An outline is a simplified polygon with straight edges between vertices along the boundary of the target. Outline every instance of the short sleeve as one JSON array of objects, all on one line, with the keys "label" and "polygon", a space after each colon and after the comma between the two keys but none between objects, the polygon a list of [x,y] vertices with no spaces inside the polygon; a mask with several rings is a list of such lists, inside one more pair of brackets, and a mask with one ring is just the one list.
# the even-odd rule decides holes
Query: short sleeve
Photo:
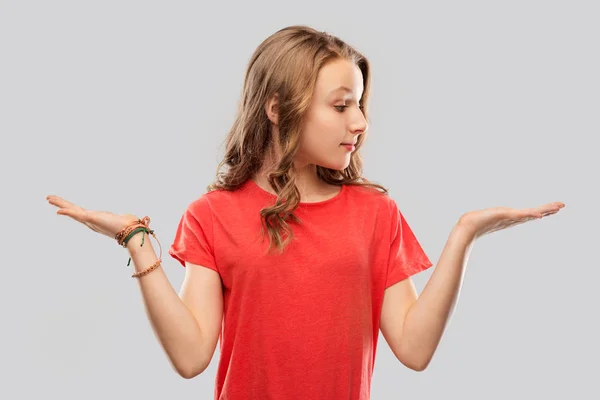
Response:
[{"label": "short sleeve", "polygon": [[389,250],[390,254],[388,261],[386,282],[385,289],[428,268],[433,265],[415,236],[412,230],[401,212],[394,201],[391,199],[391,234]]},{"label": "short sleeve", "polygon": [[214,255],[214,239],[211,210],[208,201],[207,196],[204,195],[190,204],[189,204],[179,222],[173,242],[169,249],[168,253],[185,267],[185,261],[212,269],[218,272]]}]

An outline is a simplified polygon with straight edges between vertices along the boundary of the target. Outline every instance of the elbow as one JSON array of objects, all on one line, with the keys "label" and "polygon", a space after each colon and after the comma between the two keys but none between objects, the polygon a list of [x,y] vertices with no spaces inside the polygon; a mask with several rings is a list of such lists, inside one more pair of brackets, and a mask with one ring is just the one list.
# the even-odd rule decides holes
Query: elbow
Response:
[{"label": "elbow", "polygon": [[185,379],[192,379],[201,374],[207,369],[208,365],[203,365],[201,366],[197,366],[193,368],[181,369],[177,371],[180,376]]},{"label": "elbow", "polygon": [[187,380],[191,379],[198,375],[198,374],[195,373],[191,371],[183,370],[182,371],[178,371],[178,374],[183,378]]},{"label": "elbow", "polygon": [[408,368],[416,372],[422,372],[426,370],[429,364],[429,361],[402,361],[400,362]]},{"label": "elbow", "polygon": [[426,370],[429,364],[429,362],[424,362],[426,363],[414,364],[414,365],[411,369],[417,372],[422,372]]},{"label": "elbow", "polygon": [[398,349],[394,353],[399,361],[408,368],[416,372],[422,372],[426,370],[431,362],[437,349],[437,345],[432,347],[421,343],[413,343],[413,345],[407,345],[407,342],[402,342]]},{"label": "elbow", "polygon": [[432,356],[412,355],[409,356],[405,354],[396,358],[405,366],[410,369],[416,372],[422,372],[427,368],[431,361]]},{"label": "elbow", "polygon": [[187,380],[192,379],[199,375],[204,371],[202,370],[180,370],[182,371],[178,371],[178,373],[182,378],[187,379]]},{"label": "elbow", "polygon": [[182,373],[178,374],[183,378],[187,380],[189,380],[197,376],[197,374]]},{"label": "elbow", "polygon": [[201,374],[208,368],[208,363],[204,362],[186,366],[182,366],[175,368],[178,375],[185,379],[192,379]]},{"label": "elbow", "polygon": [[192,379],[201,374],[207,369],[211,362],[214,350],[212,346],[213,352],[209,353],[200,347],[195,354],[191,355],[188,354],[188,356],[184,362],[180,363],[176,371],[182,378],[187,379]]}]

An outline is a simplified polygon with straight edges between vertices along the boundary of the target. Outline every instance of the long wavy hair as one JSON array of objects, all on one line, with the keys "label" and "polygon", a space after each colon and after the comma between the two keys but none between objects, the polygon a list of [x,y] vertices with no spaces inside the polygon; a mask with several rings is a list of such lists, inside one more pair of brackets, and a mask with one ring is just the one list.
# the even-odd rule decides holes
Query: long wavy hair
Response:
[{"label": "long wavy hair", "polygon": [[[367,112],[370,84],[370,64],[366,57],[337,37],[301,24],[283,28],[267,38],[257,47],[246,68],[243,87],[234,123],[225,139],[226,150],[224,157],[217,167],[216,179],[207,187],[207,191],[220,190],[234,191],[261,170],[269,150],[269,145],[278,146],[280,156],[267,177],[269,183],[278,196],[275,204],[260,210],[263,241],[267,230],[269,238],[269,253],[274,246],[280,254],[293,238],[293,232],[287,222],[290,219],[297,223],[302,223],[293,213],[300,203],[300,193],[296,185],[296,177],[293,160],[299,148],[303,120],[311,102],[318,73],[325,64],[338,59],[346,59],[358,66],[362,73],[364,86],[361,104],[364,116],[368,120]],[[387,194],[388,190],[381,185],[371,182],[362,176],[362,161],[359,151],[366,135],[360,134],[348,167],[343,170],[335,170],[316,165],[317,176],[323,181],[332,185],[350,185],[370,187]],[[270,121],[266,113],[265,104],[276,92],[278,96],[279,140],[274,140]],[[220,171],[225,165],[226,171]]]}]

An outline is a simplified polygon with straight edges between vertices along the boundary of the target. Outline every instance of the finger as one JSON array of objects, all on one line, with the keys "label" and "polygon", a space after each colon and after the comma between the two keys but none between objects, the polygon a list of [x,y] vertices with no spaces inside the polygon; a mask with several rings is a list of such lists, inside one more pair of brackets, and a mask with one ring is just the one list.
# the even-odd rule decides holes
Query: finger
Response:
[{"label": "finger", "polygon": [[54,195],[50,195],[46,197],[46,198],[50,204],[60,207],[74,207],[76,206],[72,203],[60,197]]},{"label": "finger", "polygon": [[522,220],[524,221],[528,221],[532,219],[541,218],[542,214],[539,209],[533,208],[526,208],[528,209],[519,210],[518,215],[516,219]]},{"label": "finger", "polygon": [[74,219],[75,220],[79,222],[84,223],[87,221],[87,214],[83,211],[76,208],[59,208],[56,213],[59,215],[64,215]]},{"label": "finger", "polygon": [[552,215],[557,213],[560,210],[550,210],[552,211],[547,211],[542,213],[544,217],[545,216]]},{"label": "finger", "polygon": [[542,218],[546,216],[552,215],[558,213],[562,207],[557,205],[558,206],[556,206],[552,208],[544,208],[540,207],[538,210],[539,214],[538,218]]},{"label": "finger", "polygon": [[563,207],[559,207],[558,203],[550,203],[545,205],[534,208],[531,208],[522,210],[524,214],[523,214],[526,218],[528,217],[541,218],[547,215],[549,215],[557,212]]},{"label": "finger", "polygon": [[560,204],[563,204],[561,203],[552,203],[554,204],[543,207],[539,207],[541,208],[539,210],[542,215],[548,215],[556,213],[565,206]]},{"label": "finger", "polygon": [[561,202],[552,202],[539,207],[538,208],[545,210],[559,210],[564,207],[565,207],[565,204]]},{"label": "finger", "polygon": [[60,197],[54,195],[50,195],[45,199],[47,199],[49,203],[56,206],[61,208],[65,208],[78,209],[83,210],[83,208],[64,199]]}]

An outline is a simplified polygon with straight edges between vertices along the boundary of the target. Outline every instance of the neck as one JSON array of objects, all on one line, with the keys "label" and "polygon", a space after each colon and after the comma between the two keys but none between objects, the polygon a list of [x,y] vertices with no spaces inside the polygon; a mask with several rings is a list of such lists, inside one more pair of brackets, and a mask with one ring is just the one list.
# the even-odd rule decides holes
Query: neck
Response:
[{"label": "neck", "polygon": [[[294,161],[294,168],[296,172],[296,185],[300,193],[301,201],[317,201],[334,195],[340,188],[335,185],[329,185],[317,177],[317,166],[297,158]],[[274,131],[273,143],[268,147],[263,164],[259,172],[252,177],[258,186],[269,193],[276,194],[267,179],[268,173],[274,170],[278,162],[275,160],[280,160],[281,155],[278,149],[278,131],[275,126]]]},{"label": "neck", "polygon": [[[319,179],[316,172],[316,165],[311,164],[300,168],[296,168],[296,185],[303,199],[306,198],[318,197],[331,191],[332,186]],[[251,178],[263,189],[273,194],[277,194],[275,192],[268,182],[267,176],[270,171],[269,170],[261,169],[261,171]]]}]

